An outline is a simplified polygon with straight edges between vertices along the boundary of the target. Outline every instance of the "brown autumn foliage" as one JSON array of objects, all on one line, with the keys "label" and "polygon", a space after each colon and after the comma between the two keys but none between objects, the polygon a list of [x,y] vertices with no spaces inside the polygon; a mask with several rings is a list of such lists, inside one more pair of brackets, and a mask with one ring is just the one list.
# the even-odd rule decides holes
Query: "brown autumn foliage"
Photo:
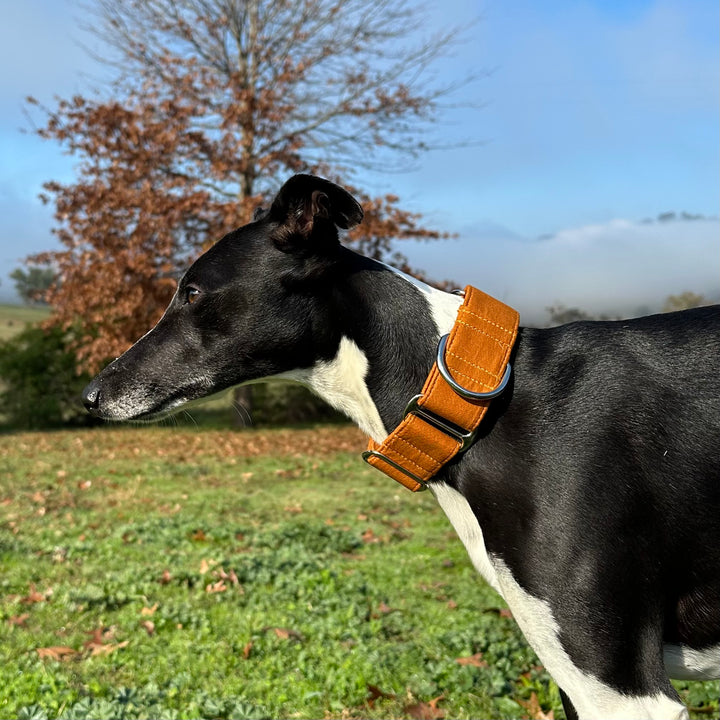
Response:
[{"label": "brown autumn foliage", "polygon": [[398,196],[367,197],[354,181],[361,169],[402,167],[427,148],[422,131],[438,118],[439,100],[454,88],[435,86],[428,71],[456,34],[447,30],[412,45],[422,21],[405,0],[291,0],[95,0],[89,28],[107,44],[114,79],[107,97],[57,99],[55,108],[39,107],[44,121],[37,134],[58,143],[78,159],[76,179],[71,183],[47,182],[43,199],[55,204],[55,232],[63,249],[32,256],[29,263],[54,267],[58,278],[46,296],[55,311],[50,322],[74,329],[79,367],[91,372],[121,352],[156,322],[173,294],[177,275],[201,249],[250,219],[255,208],[267,202],[287,176],[298,171],[314,172],[342,182],[353,190],[366,210],[365,220],[346,241],[371,257],[388,259],[408,270],[402,255],[390,255],[393,239],[441,237],[441,232],[425,227],[420,216],[402,208]]}]

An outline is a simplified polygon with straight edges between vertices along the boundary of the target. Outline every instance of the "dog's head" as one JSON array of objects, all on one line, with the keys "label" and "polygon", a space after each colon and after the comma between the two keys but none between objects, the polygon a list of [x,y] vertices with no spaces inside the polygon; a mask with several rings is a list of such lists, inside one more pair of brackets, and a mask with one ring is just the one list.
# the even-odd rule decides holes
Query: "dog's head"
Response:
[{"label": "dog's head", "polygon": [[104,369],[83,391],[83,400],[90,413],[109,420],[157,419],[188,403],[244,382],[311,366],[319,359],[332,356],[338,344],[323,296],[331,292],[333,271],[341,249],[337,229],[348,229],[360,223],[364,213],[356,200],[342,188],[326,180],[310,175],[294,175],[280,190],[269,209],[257,212],[253,222],[223,237],[187,270],[160,322],[125,353]]}]

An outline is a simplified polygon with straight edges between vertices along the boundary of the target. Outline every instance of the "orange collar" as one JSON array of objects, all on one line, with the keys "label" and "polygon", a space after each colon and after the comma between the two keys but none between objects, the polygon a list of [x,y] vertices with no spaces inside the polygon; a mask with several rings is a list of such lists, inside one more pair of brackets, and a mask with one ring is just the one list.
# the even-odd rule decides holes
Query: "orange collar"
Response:
[{"label": "orange collar", "polygon": [[403,420],[380,445],[370,439],[368,449],[362,456],[365,461],[414,492],[425,489],[425,483],[434,476],[456,455],[469,447],[492,399],[504,390],[511,373],[509,358],[518,333],[519,315],[515,310],[475,288],[468,286],[451,332],[440,339],[437,358],[427,378],[420,394],[411,399],[406,408]]}]

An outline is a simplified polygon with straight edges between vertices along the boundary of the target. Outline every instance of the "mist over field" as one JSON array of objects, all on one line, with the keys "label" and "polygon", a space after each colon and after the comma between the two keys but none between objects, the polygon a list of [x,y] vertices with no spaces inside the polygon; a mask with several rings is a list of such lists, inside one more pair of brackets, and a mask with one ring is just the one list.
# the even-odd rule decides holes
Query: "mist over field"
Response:
[{"label": "mist over field", "polygon": [[717,218],[685,219],[677,218],[636,222],[618,218],[605,223],[568,228],[549,236],[528,238],[491,223],[461,230],[458,237],[444,241],[445,252],[439,253],[428,244],[415,243],[411,250],[403,246],[413,266],[426,268],[433,279],[452,279],[461,285],[472,284],[516,307],[524,323],[543,324],[548,320],[547,306],[560,304],[581,309],[589,314],[628,317],[660,311],[667,297],[689,291],[702,295],[709,301],[720,302],[720,223]]}]

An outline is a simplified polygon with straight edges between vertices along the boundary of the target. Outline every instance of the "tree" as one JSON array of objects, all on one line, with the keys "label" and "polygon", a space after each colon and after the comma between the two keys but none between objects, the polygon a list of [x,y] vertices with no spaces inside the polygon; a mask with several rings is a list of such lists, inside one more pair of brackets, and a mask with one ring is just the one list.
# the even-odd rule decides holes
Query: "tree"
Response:
[{"label": "tree", "polygon": [[574,307],[569,308],[561,304],[545,307],[550,316],[550,325],[553,326],[579,321],[592,320],[593,317],[581,309]]},{"label": "tree", "polygon": [[670,312],[703,306],[709,304],[706,298],[702,295],[690,291],[686,291],[677,295],[671,295],[667,297],[663,307],[663,312]]},{"label": "tree", "polygon": [[44,267],[30,266],[26,272],[21,268],[17,268],[11,272],[9,277],[14,281],[16,290],[23,302],[30,304],[43,304],[45,301],[45,296],[48,290],[55,281],[55,271],[50,267]]},{"label": "tree", "polygon": [[[77,348],[78,360],[90,371],[122,351],[157,320],[173,291],[175,274],[199,248],[246,221],[292,172],[309,171],[350,184],[368,167],[391,169],[405,166],[427,148],[426,132],[438,116],[441,99],[455,88],[433,83],[431,68],[456,34],[446,30],[413,45],[423,21],[405,0],[99,0],[91,8],[91,28],[114,52],[107,62],[116,70],[110,99],[77,97],[58,100],[56,109],[45,108],[40,136],[57,141],[80,159],[75,183],[47,182],[43,199],[55,202],[56,233],[64,249],[31,257],[32,262],[54,264],[60,275],[46,297],[55,309],[53,321],[75,329],[82,341]],[[366,210],[365,222],[350,234],[349,241],[368,255],[387,258],[394,239],[440,237],[440,233],[422,226],[421,217],[400,208],[398,196],[368,197],[354,187]],[[405,265],[402,255],[392,259]]]}]

